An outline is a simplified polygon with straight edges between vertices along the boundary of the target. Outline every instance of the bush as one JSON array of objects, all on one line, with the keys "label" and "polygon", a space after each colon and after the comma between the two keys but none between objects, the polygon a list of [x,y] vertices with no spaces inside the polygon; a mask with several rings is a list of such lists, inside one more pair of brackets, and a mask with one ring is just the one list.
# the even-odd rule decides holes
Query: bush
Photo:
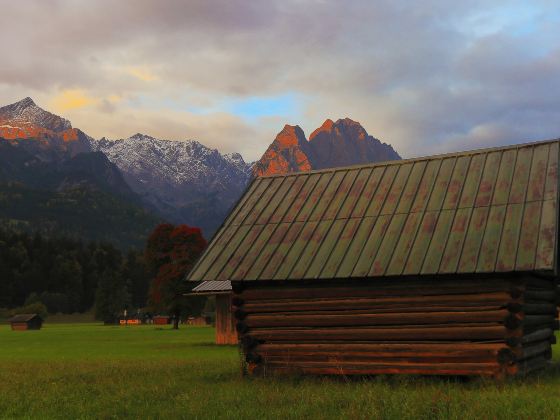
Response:
[{"label": "bush", "polygon": [[44,319],[46,319],[48,315],[47,307],[43,303],[39,302],[35,302],[24,306],[13,309],[11,315],[26,314],[33,314],[35,313],[39,315]]}]

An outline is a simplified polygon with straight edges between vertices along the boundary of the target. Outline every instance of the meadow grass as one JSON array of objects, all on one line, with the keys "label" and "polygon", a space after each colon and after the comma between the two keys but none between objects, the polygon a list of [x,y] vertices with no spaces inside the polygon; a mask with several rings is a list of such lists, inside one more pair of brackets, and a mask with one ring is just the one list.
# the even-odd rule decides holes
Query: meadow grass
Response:
[{"label": "meadow grass", "polygon": [[434,378],[406,376],[398,377],[381,376],[364,379],[296,377],[282,378],[243,378],[240,374],[240,357],[235,346],[217,346],[213,344],[214,329],[207,327],[189,327],[174,331],[170,327],[140,326],[117,327],[94,324],[47,324],[41,331],[13,332],[5,325],[0,325],[0,418],[9,418],[240,418],[244,419],[285,418],[475,419],[560,419],[560,352],[555,348],[555,364],[547,372],[524,379],[499,382],[484,379]]}]

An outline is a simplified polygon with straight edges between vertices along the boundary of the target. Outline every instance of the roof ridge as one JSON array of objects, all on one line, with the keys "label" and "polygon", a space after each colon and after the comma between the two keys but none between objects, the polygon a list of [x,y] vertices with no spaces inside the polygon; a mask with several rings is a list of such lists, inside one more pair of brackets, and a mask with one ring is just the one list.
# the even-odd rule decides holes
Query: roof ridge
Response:
[{"label": "roof ridge", "polygon": [[333,172],[356,169],[369,168],[394,165],[401,165],[407,163],[439,159],[443,159],[449,157],[456,157],[473,155],[481,153],[487,153],[495,151],[501,151],[510,150],[550,143],[560,142],[560,137],[554,139],[542,140],[538,141],[526,142],[513,145],[489,147],[462,151],[445,153],[434,155],[428,155],[405,159],[375,162],[338,167],[312,170],[310,171],[294,172],[283,174],[276,174],[259,176],[258,178],[274,178],[281,177],[296,176],[304,174],[323,173]]}]

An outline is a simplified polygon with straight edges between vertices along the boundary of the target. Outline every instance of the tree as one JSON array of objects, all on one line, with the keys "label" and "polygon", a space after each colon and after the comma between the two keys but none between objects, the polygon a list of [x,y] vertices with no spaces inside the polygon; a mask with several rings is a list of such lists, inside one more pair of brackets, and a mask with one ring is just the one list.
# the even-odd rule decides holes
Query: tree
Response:
[{"label": "tree", "polygon": [[177,330],[180,316],[193,314],[201,310],[204,303],[204,299],[182,299],[182,281],[185,275],[192,267],[205,248],[207,244],[199,228],[195,228],[184,225],[174,226],[170,224],[162,224],[157,226],[148,239],[145,254],[146,263],[154,275],[149,292],[149,302],[155,310],[166,310],[174,316],[174,328]]},{"label": "tree", "polygon": [[129,301],[129,297],[127,285],[121,273],[109,269],[105,269],[100,276],[96,292],[95,309],[95,315],[96,319],[101,320],[106,324],[110,324],[115,322],[124,309],[128,309]]}]

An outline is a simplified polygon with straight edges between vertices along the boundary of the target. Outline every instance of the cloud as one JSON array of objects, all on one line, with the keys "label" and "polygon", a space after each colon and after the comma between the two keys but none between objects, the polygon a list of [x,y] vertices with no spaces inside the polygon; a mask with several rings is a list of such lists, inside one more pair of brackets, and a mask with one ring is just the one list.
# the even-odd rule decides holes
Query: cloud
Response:
[{"label": "cloud", "polygon": [[[528,3],[512,0],[455,2],[428,0],[417,4],[402,0],[350,1],[310,0],[281,0],[262,2],[235,0],[212,2],[201,0],[135,1],[33,0],[22,2],[0,0],[4,12],[0,16],[0,35],[10,50],[0,64],[0,97],[5,104],[29,95],[44,104],[59,103],[54,109],[94,136],[126,136],[138,131],[164,138],[192,138],[227,151],[242,151],[251,159],[257,159],[285,123],[300,124],[308,134],[327,118],[351,117],[361,122],[371,134],[394,145],[404,157],[554,137],[560,132],[560,77],[560,14],[554,1],[545,0]],[[62,100],[69,90],[83,93],[86,99],[77,109]]]},{"label": "cloud", "polygon": [[90,106],[99,103],[97,99],[90,97],[82,90],[75,89],[73,90],[65,90],[53,98],[50,105],[55,112],[64,112],[69,110],[81,108]]}]

